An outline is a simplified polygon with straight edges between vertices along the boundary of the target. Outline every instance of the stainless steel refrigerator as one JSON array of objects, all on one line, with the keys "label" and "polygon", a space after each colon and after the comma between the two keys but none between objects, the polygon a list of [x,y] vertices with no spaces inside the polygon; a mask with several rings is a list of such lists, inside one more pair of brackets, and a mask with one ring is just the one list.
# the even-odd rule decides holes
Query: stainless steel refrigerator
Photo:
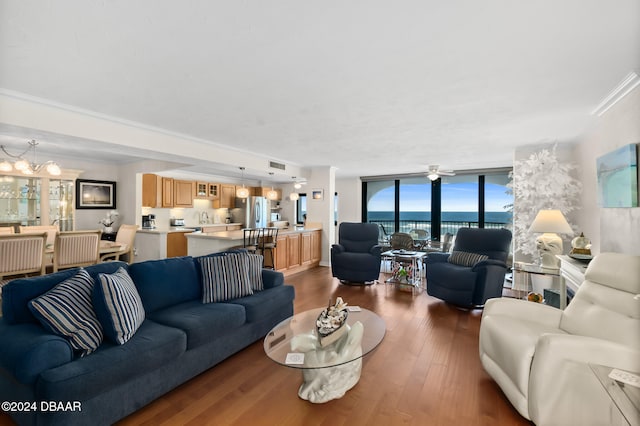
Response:
[{"label": "stainless steel refrigerator", "polygon": [[264,197],[252,196],[245,199],[240,198],[236,198],[235,203],[236,209],[234,209],[233,216],[234,220],[241,220],[246,228],[262,228],[266,227],[269,220],[268,214],[269,206],[268,200]]}]

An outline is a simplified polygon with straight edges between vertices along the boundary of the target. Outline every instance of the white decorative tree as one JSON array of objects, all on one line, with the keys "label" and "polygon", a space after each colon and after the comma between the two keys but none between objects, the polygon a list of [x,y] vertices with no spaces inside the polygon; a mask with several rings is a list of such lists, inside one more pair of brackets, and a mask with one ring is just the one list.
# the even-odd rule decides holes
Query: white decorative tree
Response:
[{"label": "white decorative tree", "polygon": [[[556,154],[557,144],[550,149],[544,149],[530,155],[527,159],[514,161],[514,167],[510,175],[511,181],[508,185],[513,194],[514,200],[513,208],[514,228],[513,240],[515,252],[519,252],[537,257],[538,253],[535,240],[537,235],[528,231],[539,210],[544,209],[558,209],[567,217],[568,213],[577,209],[582,186],[580,182],[569,173],[576,168],[575,164],[559,162]],[[572,228],[576,230],[574,225],[569,221]]]}]

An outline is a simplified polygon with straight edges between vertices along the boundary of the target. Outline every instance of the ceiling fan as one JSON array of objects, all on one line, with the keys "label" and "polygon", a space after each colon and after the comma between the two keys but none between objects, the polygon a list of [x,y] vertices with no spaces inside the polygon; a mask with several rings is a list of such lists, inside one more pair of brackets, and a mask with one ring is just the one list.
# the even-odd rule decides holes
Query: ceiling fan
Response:
[{"label": "ceiling fan", "polygon": [[448,170],[440,170],[439,165],[429,165],[429,168],[427,174],[426,174],[428,178],[432,181],[436,180],[442,176],[455,176],[455,172]]}]

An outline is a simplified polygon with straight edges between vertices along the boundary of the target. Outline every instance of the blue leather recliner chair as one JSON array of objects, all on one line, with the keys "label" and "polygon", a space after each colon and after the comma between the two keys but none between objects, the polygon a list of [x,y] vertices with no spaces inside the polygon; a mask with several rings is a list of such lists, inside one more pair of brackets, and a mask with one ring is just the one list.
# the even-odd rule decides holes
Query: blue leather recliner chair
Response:
[{"label": "blue leather recliner chair", "polygon": [[332,245],[331,252],[332,275],[342,282],[371,284],[379,278],[381,262],[381,247],[378,243],[379,229],[375,223],[358,223],[342,222],[339,228],[339,244]]},{"label": "blue leather recliner chair", "polygon": [[462,307],[482,307],[489,298],[501,297],[507,268],[506,261],[509,253],[512,236],[511,232],[506,229],[460,228],[457,233],[452,253],[429,253],[426,263],[427,294]]}]

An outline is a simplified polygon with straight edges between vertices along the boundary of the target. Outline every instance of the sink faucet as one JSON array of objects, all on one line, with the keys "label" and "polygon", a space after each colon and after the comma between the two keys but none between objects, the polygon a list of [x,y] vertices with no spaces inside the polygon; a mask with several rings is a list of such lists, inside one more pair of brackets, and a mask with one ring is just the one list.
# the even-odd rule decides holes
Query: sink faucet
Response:
[{"label": "sink faucet", "polygon": [[206,211],[202,211],[200,215],[200,224],[204,224],[208,223],[209,217],[207,212]]}]

